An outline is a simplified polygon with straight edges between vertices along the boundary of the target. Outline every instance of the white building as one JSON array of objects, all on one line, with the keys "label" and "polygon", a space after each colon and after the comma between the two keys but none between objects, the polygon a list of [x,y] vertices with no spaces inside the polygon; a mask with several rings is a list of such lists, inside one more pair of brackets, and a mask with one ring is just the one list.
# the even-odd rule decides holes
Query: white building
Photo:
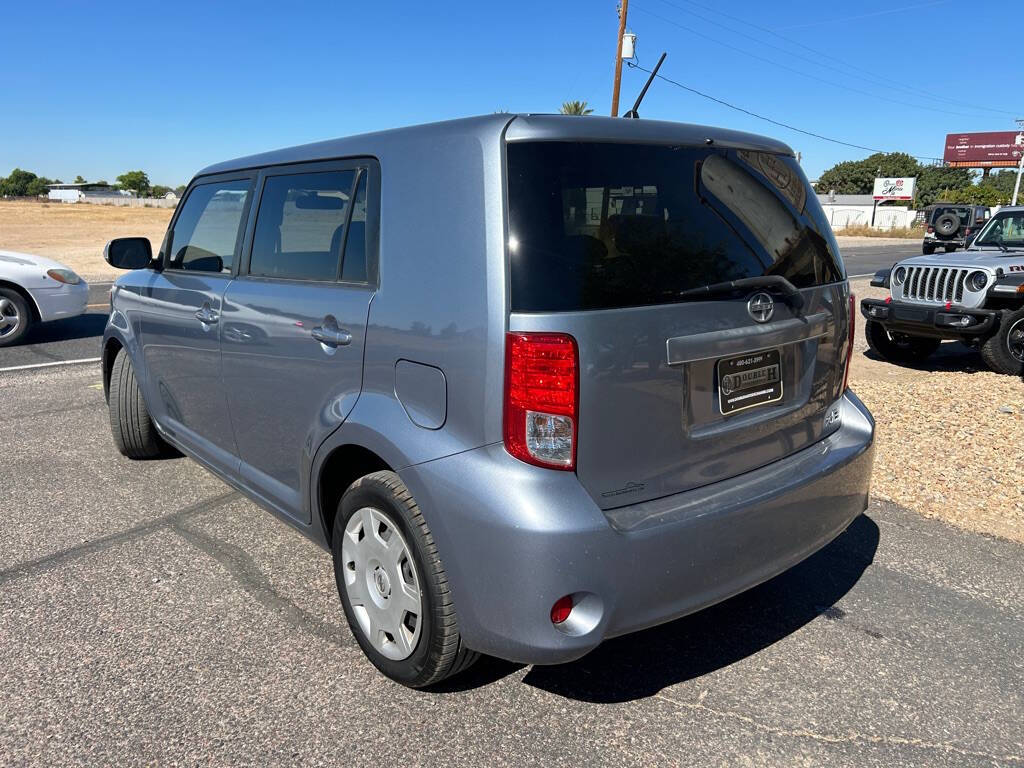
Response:
[{"label": "white building", "polygon": [[129,197],[133,197],[134,193],[124,190],[120,190],[106,183],[91,183],[87,182],[78,184],[48,184],[48,198],[53,201],[69,203],[76,203],[95,199]]}]

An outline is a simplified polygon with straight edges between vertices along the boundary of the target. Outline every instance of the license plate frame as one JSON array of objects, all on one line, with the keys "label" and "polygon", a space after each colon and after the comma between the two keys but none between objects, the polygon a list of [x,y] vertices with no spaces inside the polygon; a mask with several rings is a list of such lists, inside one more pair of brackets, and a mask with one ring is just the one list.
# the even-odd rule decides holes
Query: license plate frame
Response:
[{"label": "license plate frame", "polygon": [[727,416],[756,407],[781,401],[784,395],[782,376],[782,355],[779,347],[719,359],[714,367],[719,410],[722,415]]}]

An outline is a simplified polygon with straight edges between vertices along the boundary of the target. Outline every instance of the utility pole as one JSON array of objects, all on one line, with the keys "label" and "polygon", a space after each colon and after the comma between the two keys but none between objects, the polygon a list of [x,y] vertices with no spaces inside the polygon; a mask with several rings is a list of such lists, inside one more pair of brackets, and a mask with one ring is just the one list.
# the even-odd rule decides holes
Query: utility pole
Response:
[{"label": "utility pole", "polygon": [[[1018,165],[1017,174],[1011,205],[1016,206],[1021,182],[1021,176],[1024,171],[1024,134],[1019,134],[1016,139],[1016,143],[1021,153],[1021,158]],[[1024,130],[1024,119],[1018,119],[1016,122],[1019,128]]]},{"label": "utility pole", "polygon": [[612,100],[611,113],[611,117],[617,117],[620,91],[620,87],[622,63],[622,51],[623,37],[625,32],[628,6],[628,0],[621,0],[621,6],[619,16],[619,23],[617,41],[615,71]]}]

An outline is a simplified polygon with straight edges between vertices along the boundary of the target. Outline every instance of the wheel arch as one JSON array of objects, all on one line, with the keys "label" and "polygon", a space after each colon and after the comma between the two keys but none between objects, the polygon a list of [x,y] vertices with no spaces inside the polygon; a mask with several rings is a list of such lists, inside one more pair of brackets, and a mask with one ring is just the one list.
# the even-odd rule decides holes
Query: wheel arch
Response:
[{"label": "wheel arch", "polygon": [[20,284],[8,280],[0,279],[0,287],[7,288],[21,295],[27,302],[32,314],[32,320],[35,322],[41,322],[42,316],[37,301],[30,291]]},{"label": "wheel arch", "polygon": [[314,511],[319,519],[327,546],[331,547],[334,522],[339,504],[344,493],[355,481],[364,476],[381,470],[394,471],[393,467],[383,458],[375,452],[357,443],[346,443],[330,449],[319,465],[314,486]]}]

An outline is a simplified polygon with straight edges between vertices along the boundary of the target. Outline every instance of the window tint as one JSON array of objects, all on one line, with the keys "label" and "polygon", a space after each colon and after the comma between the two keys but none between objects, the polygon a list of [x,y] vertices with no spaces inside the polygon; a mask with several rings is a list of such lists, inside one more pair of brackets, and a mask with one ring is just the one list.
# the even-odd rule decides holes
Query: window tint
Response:
[{"label": "window tint", "polygon": [[367,216],[366,205],[367,183],[367,173],[363,172],[360,176],[354,200],[352,213],[344,253],[342,273],[342,280],[356,282],[366,282],[368,278],[366,258],[366,226]]},{"label": "window tint", "polygon": [[1010,246],[1019,247],[1024,246],[1024,213],[1014,213],[999,213],[990,220],[974,243],[975,246]]},{"label": "window tint", "polygon": [[251,183],[248,179],[197,185],[189,193],[177,218],[171,236],[171,253],[168,266],[175,269],[230,273],[234,262],[234,255],[243,215],[250,193]]},{"label": "window tint", "polygon": [[511,297],[514,311],[569,311],[678,302],[681,291],[723,281],[762,275],[782,275],[799,288],[839,281],[844,276],[832,232],[814,195],[793,158],[758,152],[664,146],[547,142],[508,145]]},{"label": "window tint", "polygon": [[265,183],[256,222],[249,273],[258,276],[324,281],[334,281],[338,278],[347,211],[355,175],[355,171],[334,171],[268,177]]}]

